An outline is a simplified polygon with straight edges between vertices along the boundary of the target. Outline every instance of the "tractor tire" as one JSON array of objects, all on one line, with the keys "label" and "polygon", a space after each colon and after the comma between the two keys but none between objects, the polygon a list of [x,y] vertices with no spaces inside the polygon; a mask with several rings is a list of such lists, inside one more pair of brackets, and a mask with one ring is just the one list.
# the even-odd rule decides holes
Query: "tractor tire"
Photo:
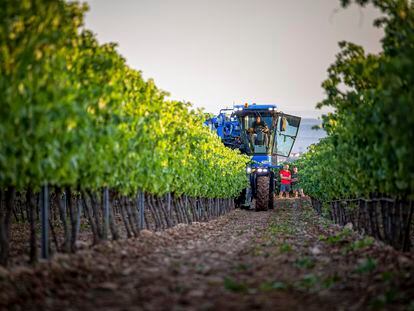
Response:
[{"label": "tractor tire", "polygon": [[270,183],[269,188],[270,192],[269,197],[269,209],[274,209],[274,196],[275,182],[274,175],[272,172],[270,175]]},{"label": "tractor tire", "polygon": [[258,211],[263,211],[268,210],[270,197],[269,184],[270,186],[270,180],[269,176],[258,176],[256,182],[257,187],[256,194],[256,199],[255,210]]}]

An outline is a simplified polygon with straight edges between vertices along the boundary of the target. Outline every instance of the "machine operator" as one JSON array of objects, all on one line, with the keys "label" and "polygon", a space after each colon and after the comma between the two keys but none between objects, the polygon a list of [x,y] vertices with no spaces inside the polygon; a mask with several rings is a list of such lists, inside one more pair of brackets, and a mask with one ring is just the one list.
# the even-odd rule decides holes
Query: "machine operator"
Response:
[{"label": "machine operator", "polygon": [[249,138],[252,145],[253,147],[255,144],[255,139],[256,141],[258,131],[262,132],[264,136],[264,144],[267,148],[268,147],[269,135],[269,129],[266,123],[267,122],[262,121],[260,116],[256,116],[256,120],[252,123],[252,128],[248,129],[249,134]]}]

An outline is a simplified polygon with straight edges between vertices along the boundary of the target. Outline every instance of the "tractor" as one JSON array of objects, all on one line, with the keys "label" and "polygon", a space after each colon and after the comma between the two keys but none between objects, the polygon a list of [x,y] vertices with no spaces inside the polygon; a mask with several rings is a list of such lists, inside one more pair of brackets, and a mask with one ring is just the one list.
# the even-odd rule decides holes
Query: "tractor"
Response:
[{"label": "tractor", "polygon": [[235,201],[237,207],[261,211],[273,208],[273,197],[275,186],[275,176],[274,169],[279,169],[278,162],[278,156],[283,157],[289,157],[299,129],[301,118],[296,116],[285,114],[277,110],[277,105],[254,104],[249,105],[247,103],[243,105],[234,105],[232,109],[227,108],[220,110],[219,114],[207,120],[205,124],[220,137],[225,146],[234,149],[238,149],[244,154],[251,156],[251,161],[246,168],[246,174],[249,181],[249,187],[243,190]]}]

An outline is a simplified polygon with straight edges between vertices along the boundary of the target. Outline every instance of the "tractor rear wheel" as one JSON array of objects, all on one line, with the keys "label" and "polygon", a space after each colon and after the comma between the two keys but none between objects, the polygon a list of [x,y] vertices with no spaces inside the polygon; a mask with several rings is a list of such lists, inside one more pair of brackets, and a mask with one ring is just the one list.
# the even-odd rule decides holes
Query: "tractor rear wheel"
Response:
[{"label": "tractor rear wheel", "polygon": [[257,185],[256,198],[256,202],[255,207],[256,211],[263,211],[267,210],[269,206],[270,194],[269,187],[270,181],[269,176],[257,176],[256,185]]}]

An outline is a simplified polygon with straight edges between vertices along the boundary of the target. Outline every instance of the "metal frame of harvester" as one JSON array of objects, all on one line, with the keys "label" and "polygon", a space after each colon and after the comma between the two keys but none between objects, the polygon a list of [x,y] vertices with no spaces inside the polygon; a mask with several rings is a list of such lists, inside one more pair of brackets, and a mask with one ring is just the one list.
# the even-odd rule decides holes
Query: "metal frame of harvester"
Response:
[{"label": "metal frame of harvester", "polygon": [[[235,105],[231,108],[222,109],[218,115],[207,120],[205,124],[220,137],[225,146],[234,149],[238,149],[244,154],[251,156],[251,161],[246,168],[246,174],[249,181],[249,187],[243,190],[236,200],[236,207],[245,208],[251,208],[257,211],[270,209],[273,208],[273,195],[275,187],[275,178],[274,169],[279,168],[277,160],[278,156],[285,157],[289,156],[296,138],[300,124],[301,118],[296,116],[289,115],[277,110],[277,106],[272,104],[247,104],[241,105]],[[252,128],[252,125],[258,116],[266,123],[267,129],[261,128]]]}]

